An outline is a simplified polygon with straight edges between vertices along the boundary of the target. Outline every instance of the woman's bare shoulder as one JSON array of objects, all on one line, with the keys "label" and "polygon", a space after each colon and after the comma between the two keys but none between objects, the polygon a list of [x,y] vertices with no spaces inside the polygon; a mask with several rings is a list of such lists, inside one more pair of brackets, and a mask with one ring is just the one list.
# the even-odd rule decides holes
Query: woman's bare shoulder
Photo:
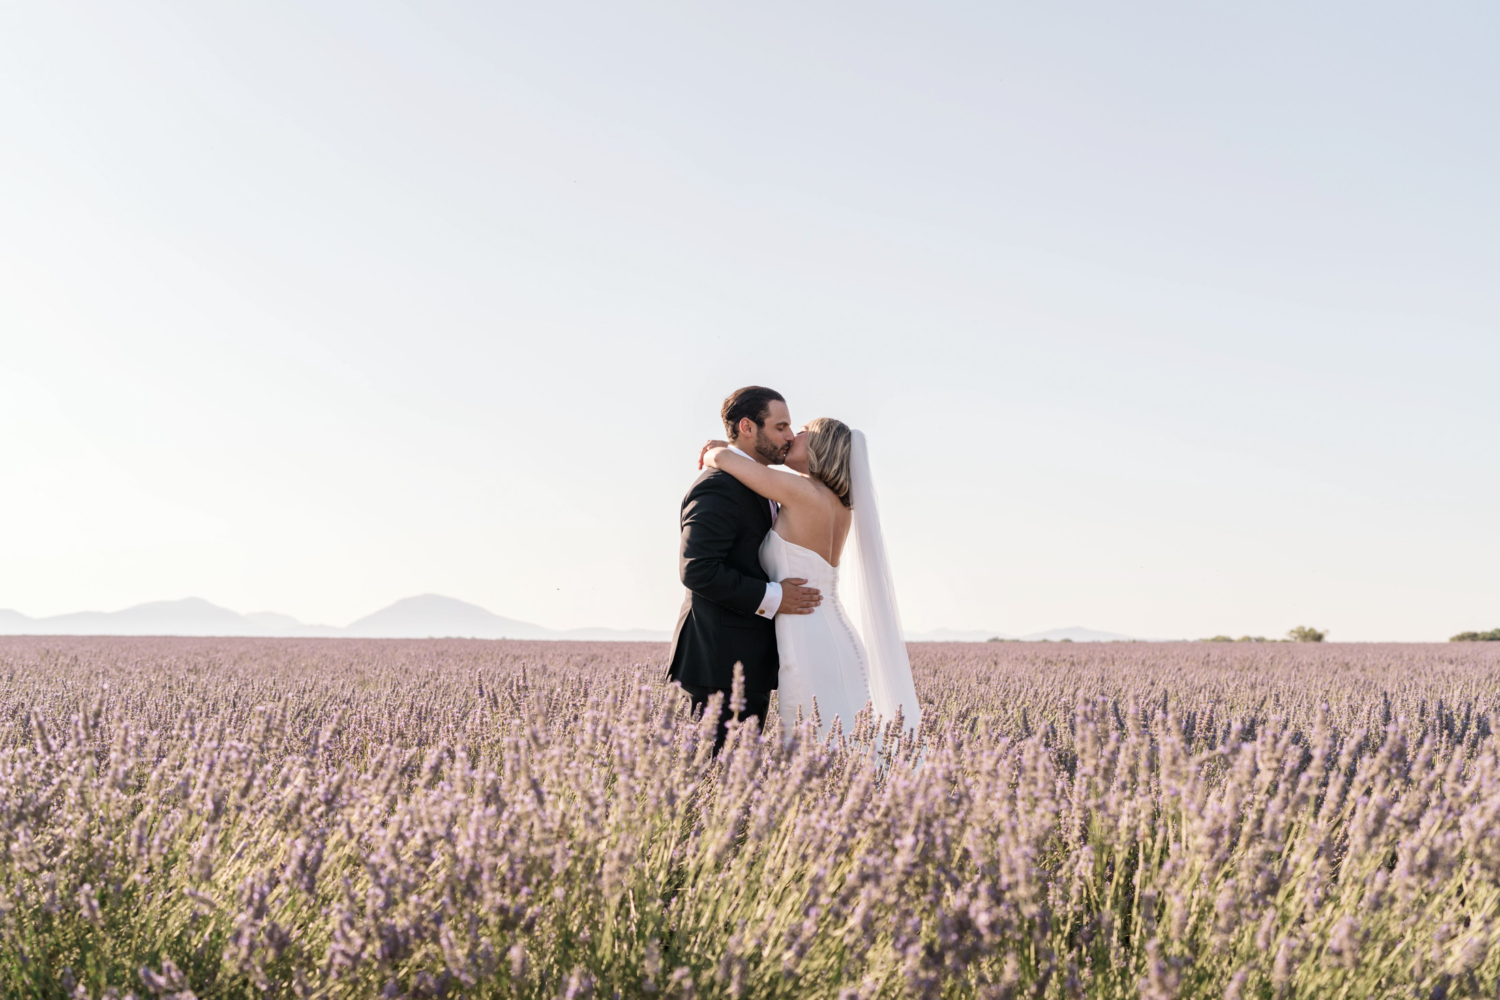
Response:
[{"label": "woman's bare shoulder", "polygon": [[800,490],[801,500],[807,505],[816,509],[826,510],[832,513],[842,508],[842,503],[834,492],[824,483],[809,476],[799,475],[798,477],[804,484]]}]

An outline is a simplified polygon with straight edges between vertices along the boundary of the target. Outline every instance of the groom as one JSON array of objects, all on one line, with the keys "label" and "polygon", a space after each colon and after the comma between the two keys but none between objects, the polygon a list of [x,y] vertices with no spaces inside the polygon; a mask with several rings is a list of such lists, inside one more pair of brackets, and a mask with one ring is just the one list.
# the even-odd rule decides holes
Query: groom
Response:
[{"label": "groom", "polygon": [[[726,738],[735,663],[743,665],[746,717],[765,719],[771,691],[777,687],[779,664],[773,618],[778,614],[811,614],[821,601],[818,590],[804,586],[806,579],[769,580],[759,561],[759,547],[776,519],[777,506],[724,472],[709,469],[695,481],[681,504],[680,577],[688,592],[682,607],[671,650],[668,679],[679,683],[691,698],[695,715],[700,714],[715,693],[724,695],[713,751],[716,755]],[[720,412],[731,446],[739,453],[766,466],[782,464],[795,437],[785,399],[773,389],[750,385],[729,395]]]}]

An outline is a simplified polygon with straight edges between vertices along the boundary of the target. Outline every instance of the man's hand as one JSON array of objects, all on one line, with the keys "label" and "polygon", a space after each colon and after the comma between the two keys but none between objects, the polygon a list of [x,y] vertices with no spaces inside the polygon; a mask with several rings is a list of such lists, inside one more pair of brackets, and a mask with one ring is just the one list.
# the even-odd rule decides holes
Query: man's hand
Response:
[{"label": "man's hand", "polygon": [[802,615],[811,614],[822,603],[819,589],[804,586],[807,582],[805,578],[791,578],[780,581],[782,589],[782,597],[777,614],[787,614]]}]

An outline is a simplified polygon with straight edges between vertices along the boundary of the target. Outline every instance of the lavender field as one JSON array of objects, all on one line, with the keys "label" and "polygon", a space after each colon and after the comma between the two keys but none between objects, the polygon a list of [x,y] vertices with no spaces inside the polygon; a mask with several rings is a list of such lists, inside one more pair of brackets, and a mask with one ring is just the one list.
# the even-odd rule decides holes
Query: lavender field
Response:
[{"label": "lavender field", "polygon": [[433,641],[0,638],[0,996],[9,997],[1114,997],[1494,997],[1500,994],[1500,715],[1500,643],[1421,646],[1248,644],[914,645],[912,655],[926,714],[917,738],[885,738],[861,717],[847,737],[820,746],[811,733],[739,733],[715,762],[709,732],[685,716],[685,699],[660,683],[665,647],[640,644]]}]

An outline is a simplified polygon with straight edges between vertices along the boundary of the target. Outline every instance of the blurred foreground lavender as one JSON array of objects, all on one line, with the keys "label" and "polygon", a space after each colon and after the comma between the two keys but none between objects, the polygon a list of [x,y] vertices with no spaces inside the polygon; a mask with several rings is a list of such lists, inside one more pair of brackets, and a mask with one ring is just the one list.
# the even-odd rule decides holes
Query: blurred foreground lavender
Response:
[{"label": "blurred foreground lavender", "polygon": [[1496,997],[1500,984],[1500,763],[1491,729],[1500,705],[1500,646],[1005,645],[913,646],[918,688],[930,710],[919,742],[882,742],[864,719],[843,742],[735,737],[720,762],[708,760],[709,733],[684,718],[684,701],[660,683],[663,646],[515,642],[0,638],[0,997],[581,996]]}]

